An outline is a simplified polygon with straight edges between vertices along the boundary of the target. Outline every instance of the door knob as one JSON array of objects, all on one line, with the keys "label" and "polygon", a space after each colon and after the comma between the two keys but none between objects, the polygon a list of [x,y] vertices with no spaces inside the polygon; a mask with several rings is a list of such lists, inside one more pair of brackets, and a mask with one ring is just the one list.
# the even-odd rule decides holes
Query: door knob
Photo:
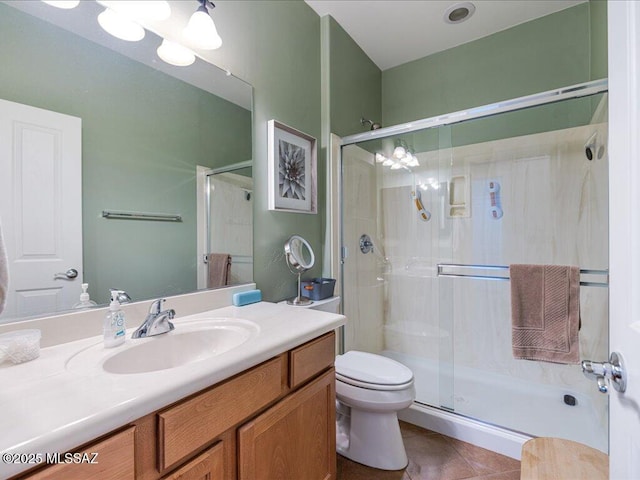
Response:
[{"label": "door knob", "polygon": [[624,393],[626,389],[627,377],[622,356],[617,352],[611,352],[608,362],[596,362],[589,360],[582,360],[581,365],[583,374],[588,378],[597,380],[598,390],[602,393],[608,393],[608,386],[610,381],[613,385],[614,389],[620,393]]},{"label": "door knob", "polygon": [[71,280],[75,279],[78,275],[78,271],[75,269],[71,268],[66,271],[66,272],[62,273],[58,273],[54,274],[54,280],[59,280],[57,279],[66,280]]}]

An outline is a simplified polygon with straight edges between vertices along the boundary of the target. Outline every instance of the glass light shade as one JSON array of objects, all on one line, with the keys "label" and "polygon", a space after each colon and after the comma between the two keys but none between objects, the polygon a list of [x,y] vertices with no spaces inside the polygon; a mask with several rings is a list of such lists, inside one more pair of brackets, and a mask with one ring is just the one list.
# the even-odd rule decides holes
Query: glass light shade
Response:
[{"label": "glass light shade", "polygon": [[78,6],[80,2],[80,0],[43,0],[43,2],[49,5],[57,8],[66,9],[72,9]]},{"label": "glass light shade", "polygon": [[416,167],[420,166],[419,162],[415,156],[412,156],[411,160],[409,161],[407,165],[410,167]]},{"label": "glass light shade", "polygon": [[101,27],[110,34],[120,39],[127,41],[139,41],[143,39],[145,34],[144,28],[110,9],[108,8],[98,16],[98,21]]},{"label": "glass light shade", "polygon": [[183,34],[192,44],[198,48],[206,50],[211,50],[219,48],[222,44],[222,40],[219,35],[212,19],[205,8],[201,6],[191,17],[186,28],[183,30]]},{"label": "glass light shade", "polygon": [[155,21],[161,21],[167,19],[171,14],[171,9],[169,3],[165,0],[129,0],[125,1],[119,0],[99,0],[98,3],[119,13],[126,16],[131,19]]},{"label": "glass light shade", "polygon": [[404,166],[401,163],[397,162],[390,167],[391,170],[394,170],[402,168]]},{"label": "glass light shade", "polygon": [[189,66],[195,62],[195,55],[187,48],[177,43],[169,41],[165,39],[157,49],[157,53],[160,58],[167,63],[177,66]]},{"label": "glass light shade", "polygon": [[383,166],[391,166],[395,164],[395,162],[393,160],[389,159],[385,159],[383,162]]},{"label": "glass light shade", "polygon": [[375,155],[375,159],[377,163],[383,163],[386,159],[386,158],[383,154],[379,153],[376,153]]},{"label": "glass light shade", "polygon": [[406,153],[406,149],[402,146],[399,146],[395,147],[393,154],[394,157],[399,159],[405,156],[407,152]]}]

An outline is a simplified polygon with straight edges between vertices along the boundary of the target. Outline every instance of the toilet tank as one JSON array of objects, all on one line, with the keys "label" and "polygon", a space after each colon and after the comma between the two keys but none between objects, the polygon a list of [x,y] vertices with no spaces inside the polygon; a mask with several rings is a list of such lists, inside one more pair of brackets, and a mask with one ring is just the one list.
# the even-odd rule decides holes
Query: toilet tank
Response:
[{"label": "toilet tank", "polygon": [[333,296],[325,299],[313,301],[313,303],[306,308],[333,313],[339,313],[340,304],[341,298],[340,296]]},{"label": "toilet tank", "polygon": [[[293,308],[307,308],[336,314],[340,313],[340,306],[341,296],[334,296],[321,300],[315,300],[312,304],[308,305],[295,306],[289,305]],[[278,302],[282,304],[286,304],[288,303],[285,301]]]}]

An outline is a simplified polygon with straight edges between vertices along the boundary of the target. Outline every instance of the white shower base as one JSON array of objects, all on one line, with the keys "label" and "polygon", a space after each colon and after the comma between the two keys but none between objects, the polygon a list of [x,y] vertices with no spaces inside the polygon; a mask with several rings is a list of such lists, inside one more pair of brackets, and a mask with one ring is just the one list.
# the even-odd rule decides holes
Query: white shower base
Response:
[{"label": "white shower base", "polygon": [[[514,458],[520,458],[521,444],[532,437],[543,436],[565,438],[583,443],[608,453],[608,437],[605,413],[599,415],[591,399],[584,395],[551,385],[536,385],[514,378],[468,367],[456,367],[454,380],[439,376],[436,362],[426,359],[388,350],[381,353],[406,365],[414,372],[417,396],[415,405],[399,414],[400,419]],[[566,405],[563,400],[565,394],[573,395],[577,401],[575,406]],[[453,408],[454,413],[429,406],[425,404]],[[597,418],[604,418],[600,423]]]}]

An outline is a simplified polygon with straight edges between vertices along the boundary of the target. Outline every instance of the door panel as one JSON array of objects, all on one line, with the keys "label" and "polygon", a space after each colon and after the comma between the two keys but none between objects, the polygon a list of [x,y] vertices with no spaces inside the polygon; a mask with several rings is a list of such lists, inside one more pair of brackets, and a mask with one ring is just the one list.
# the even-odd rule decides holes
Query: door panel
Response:
[{"label": "door panel", "polygon": [[[9,290],[3,318],[20,317],[69,308],[78,300],[82,278],[81,165],[81,119],[0,99],[0,219],[6,244],[9,269]],[[57,275],[71,268],[77,270],[80,274],[71,280]]]}]

